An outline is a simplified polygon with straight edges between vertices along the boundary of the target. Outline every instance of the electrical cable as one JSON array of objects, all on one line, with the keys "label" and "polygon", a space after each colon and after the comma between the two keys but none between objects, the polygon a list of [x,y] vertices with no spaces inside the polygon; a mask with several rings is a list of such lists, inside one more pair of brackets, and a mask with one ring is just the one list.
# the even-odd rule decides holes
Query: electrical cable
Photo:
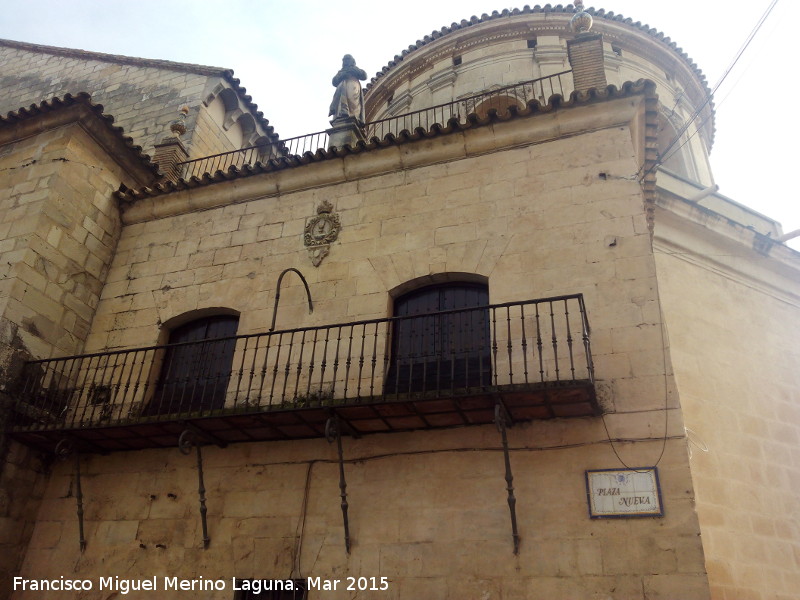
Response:
[{"label": "electrical cable", "polygon": [[[772,1],[751,32],[729,65],[704,101],[698,106],[680,129],[676,133],[675,137],[659,155],[652,165],[645,172],[643,164],[637,175],[640,181],[664,162],[667,154],[670,150],[680,139],[699,115],[702,110],[712,101],[717,91],[735,66],[767,19],[777,4],[779,0],[772,0]],[[700,129],[699,125],[696,129],[696,132]]]}]

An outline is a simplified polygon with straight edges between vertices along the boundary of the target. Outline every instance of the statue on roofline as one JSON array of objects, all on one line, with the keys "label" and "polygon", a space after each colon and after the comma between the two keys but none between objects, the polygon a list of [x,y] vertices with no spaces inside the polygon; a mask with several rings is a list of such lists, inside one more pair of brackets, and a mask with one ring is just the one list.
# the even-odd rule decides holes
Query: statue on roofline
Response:
[{"label": "statue on roofline", "polygon": [[329,112],[329,116],[333,117],[332,122],[343,117],[352,117],[362,126],[365,119],[363,93],[360,81],[367,78],[366,72],[356,66],[355,59],[347,53],[342,60],[342,67],[334,77],[332,83],[336,88]]}]

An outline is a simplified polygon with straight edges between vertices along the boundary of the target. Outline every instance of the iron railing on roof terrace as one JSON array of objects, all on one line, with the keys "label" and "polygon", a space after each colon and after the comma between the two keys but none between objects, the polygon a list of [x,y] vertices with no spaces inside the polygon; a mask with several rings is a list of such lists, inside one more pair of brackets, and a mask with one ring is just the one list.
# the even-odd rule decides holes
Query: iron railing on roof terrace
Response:
[{"label": "iron railing on roof terrace", "polygon": [[581,382],[590,384],[594,379],[587,316],[582,294],[407,316],[303,328],[27,362],[11,431],[77,430],[218,416],[301,410],[316,407],[339,407],[386,404],[411,399],[421,401],[484,395],[508,389],[551,389]]},{"label": "iron railing on roof terrace", "polygon": [[232,166],[240,168],[246,165],[264,164],[273,159],[294,156],[300,156],[308,152],[314,152],[327,146],[328,138],[327,132],[323,131],[269,143],[265,143],[240,149],[182,162],[178,164],[183,166],[183,178],[188,179],[193,176],[201,176],[206,173],[214,173],[218,171],[226,171]]},{"label": "iron railing on roof terrace", "polygon": [[[428,131],[435,124],[445,127],[452,118],[464,125],[470,113],[483,117],[494,108],[500,115],[507,114],[510,107],[524,108],[531,99],[545,103],[555,94],[563,95],[572,83],[563,79],[572,72],[566,71],[556,74],[490,90],[471,96],[419,110],[367,123],[365,127],[365,136],[368,140],[374,137],[382,139],[389,134],[397,135],[404,131],[413,132],[420,127]],[[323,131],[269,143],[262,144],[182,162],[184,179],[228,170],[232,165],[238,168],[259,163],[264,164],[273,159],[300,156],[308,152],[313,153],[328,146],[328,133]]]},{"label": "iron railing on roof terrace", "polygon": [[465,123],[468,116],[474,114],[484,118],[492,108],[500,115],[507,114],[511,106],[522,110],[530,100],[537,100],[545,105],[552,95],[559,94],[563,96],[565,91],[572,82],[563,80],[572,71],[565,71],[559,73],[494,89],[431,107],[367,123],[366,128],[366,139],[374,137],[383,138],[390,133],[395,135],[404,130],[412,132],[419,128],[427,131],[435,124],[446,126],[453,117],[461,124]]}]

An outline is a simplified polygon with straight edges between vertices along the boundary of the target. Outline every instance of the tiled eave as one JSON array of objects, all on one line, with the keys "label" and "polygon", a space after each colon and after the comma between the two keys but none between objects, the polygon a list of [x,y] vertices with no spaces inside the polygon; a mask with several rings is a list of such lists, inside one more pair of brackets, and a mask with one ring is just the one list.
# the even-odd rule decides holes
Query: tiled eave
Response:
[{"label": "tiled eave", "polygon": [[[519,35],[528,35],[528,27],[541,26],[548,30],[549,34],[567,32],[569,20],[578,10],[571,4],[563,5],[546,4],[498,11],[465,19],[435,31],[405,49],[379,71],[365,86],[365,96],[368,115],[374,115],[374,106],[383,106],[397,83],[431,67],[427,61],[453,43],[457,48],[472,36],[478,41],[488,31],[513,31],[512,23],[517,23]],[[649,40],[654,40],[653,47],[662,46],[666,51],[661,58],[669,58],[666,63],[659,63],[660,68],[670,71],[682,63],[686,71],[694,80],[690,87],[694,92],[695,102],[700,103],[712,96],[705,76],[693,60],[674,42],[662,32],[638,21],[602,9],[586,8],[595,20],[595,31],[614,37],[628,29],[632,30],[629,42],[638,53],[652,50]],[[713,146],[715,134],[714,109],[713,100],[708,103],[709,120],[705,127],[709,147]],[[525,21],[526,14],[530,20],[539,14],[541,22]]]},{"label": "tiled eave", "polygon": [[235,77],[233,69],[155,59],[151,59],[96,52],[77,49],[65,48],[0,39],[0,46],[15,48],[26,51],[61,56],[83,60],[90,60],[115,63],[139,67],[161,69],[201,75],[209,77],[221,77],[228,82],[251,113],[270,136],[277,136],[262,111],[258,110],[258,106],[246,92],[239,79]]},{"label": "tiled eave", "polygon": [[124,128],[114,125],[114,117],[103,113],[104,107],[100,104],[93,103],[89,94],[82,92],[75,95],[66,94],[62,97],[57,97],[10,112],[0,118],[0,143],[6,143],[40,131],[43,126],[41,121],[48,120],[45,127],[52,127],[70,121],[78,121],[114,155],[116,159],[140,185],[157,180],[161,177],[158,167],[142,150],[141,146],[135,144],[132,138],[124,134]]},{"label": "tiled eave", "polygon": [[[653,104],[657,103],[654,83],[648,80],[640,80],[636,82],[626,82],[621,88],[611,85],[602,89],[591,89],[585,92],[573,92],[567,100],[559,95],[551,96],[546,105],[532,99],[523,109],[512,108],[509,112],[501,115],[492,110],[484,118],[472,113],[464,124],[452,119],[443,125],[435,124],[428,129],[418,128],[412,131],[404,130],[395,135],[389,134],[382,138],[374,137],[365,142],[359,142],[354,146],[349,145],[270,160],[264,163],[259,162],[241,167],[232,166],[225,170],[184,179],[163,182],[147,187],[116,192],[116,197],[124,204],[131,205],[143,199],[161,196],[180,191],[199,188],[222,182],[245,178],[264,173],[280,171],[386,148],[453,134],[469,129],[487,126],[495,123],[535,117],[541,115],[620,98],[646,94]],[[647,129],[655,135],[657,131],[657,113],[648,109]],[[654,149],[650,157],[655,160]]]}]

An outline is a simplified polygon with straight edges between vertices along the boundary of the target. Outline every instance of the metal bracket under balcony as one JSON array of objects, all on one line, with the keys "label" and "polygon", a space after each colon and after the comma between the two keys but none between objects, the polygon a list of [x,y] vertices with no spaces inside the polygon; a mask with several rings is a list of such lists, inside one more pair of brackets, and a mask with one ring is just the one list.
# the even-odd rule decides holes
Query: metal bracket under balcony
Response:
[{"label": "metal bracket under balcony", "polygon": [[326,437],[326,424],[332,417],[354,435],[487,424],[495,423],[495,406],[502,400],[509,423],[541,419],[598,415],[599,409],[595,394],[587,315],[581,294],[408,316],[338,324],[28,362],[18,395],[10,435],[19,442],[50,451],[66,437],[85,453],[172,447],[187,425],[220,444]]}]

